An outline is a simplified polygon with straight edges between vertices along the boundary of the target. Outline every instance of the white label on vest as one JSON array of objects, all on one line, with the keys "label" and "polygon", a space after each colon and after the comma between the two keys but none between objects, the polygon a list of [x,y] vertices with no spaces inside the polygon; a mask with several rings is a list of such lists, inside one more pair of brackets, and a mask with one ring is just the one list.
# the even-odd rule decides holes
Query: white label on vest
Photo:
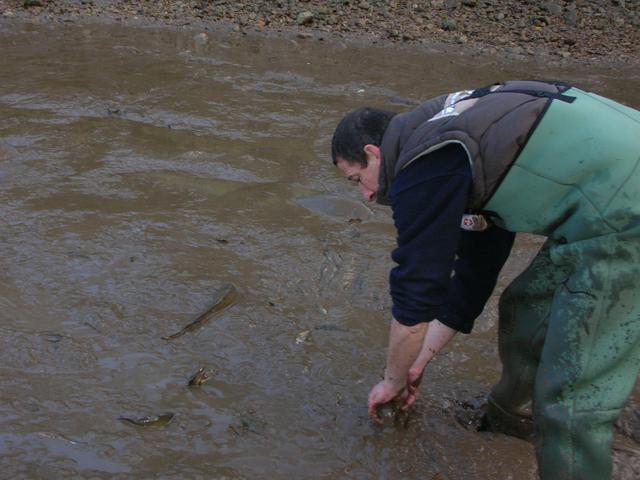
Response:
[{"label": "white label on vest", "polygon": [[467,97],[473,93],[473,90],[466,90],[449,94],[445,101],[443,108],[440,112],[437,113],[431,118],[427,121],[432,121],[444,117],[458,115],[459,113],[456,108],[456,104],[461,100]]},{"label": "white label on vest", "polygon": [[469,231],[483,231],[487,229],[489,225],[486,219],[481,215],[474,215],[466,214],[462,216],[461,225],[461,229]]}]

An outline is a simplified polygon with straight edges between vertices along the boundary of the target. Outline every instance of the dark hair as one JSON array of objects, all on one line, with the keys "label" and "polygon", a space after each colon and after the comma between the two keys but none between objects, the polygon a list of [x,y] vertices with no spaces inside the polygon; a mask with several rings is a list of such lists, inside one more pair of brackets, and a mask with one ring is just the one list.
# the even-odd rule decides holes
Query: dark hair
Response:
[{"label": "dark hair", "polygon": [[364,167],[368,166],[363,147],[368,144],[380,146],[385,132],[389,123],[397,113],[369,107],[364,107],[346,114],[336,128],[332,140],[332,160],[335,165],[339,157],[349,162],[357,163]]}]

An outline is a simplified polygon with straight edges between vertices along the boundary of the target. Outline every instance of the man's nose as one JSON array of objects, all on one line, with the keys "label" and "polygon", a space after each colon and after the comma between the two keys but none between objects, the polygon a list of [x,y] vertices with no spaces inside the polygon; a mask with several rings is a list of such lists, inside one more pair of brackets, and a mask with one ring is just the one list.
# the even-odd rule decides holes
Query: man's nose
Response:
[{"label": "man's nose", "polygon": [[372,202],[375,196],[375,192],[361,185],[361,192],[366,201]]}]

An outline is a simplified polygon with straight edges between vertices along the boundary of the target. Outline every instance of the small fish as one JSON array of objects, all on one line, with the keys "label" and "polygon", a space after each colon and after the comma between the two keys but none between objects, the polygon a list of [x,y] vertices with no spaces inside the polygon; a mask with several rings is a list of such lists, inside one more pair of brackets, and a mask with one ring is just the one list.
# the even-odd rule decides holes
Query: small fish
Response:
[{"label": "small fish", "polygon": [[203,324],[213,316],[228,307],[236,303],[239,295],[234,285],[228,283],[222,290],[221,298],[210,308],[204,313],[198,317],[179,331],[171,335],[162,337],[165,340],[172,340],[180,337],[186,333],[200,328]]},{"label": "small fish", "polygon": [[307,342],[311,334],[311,330],[306,330],[301,332],[297,335],[295,343],[298,344],[303,344]]},{"label": "small fish", "polygon": [[314,326],[314,330],[325,331],[344,332],[348,332],[348,329],[344,327],[338,325],[332,324],[321,324]]},{"label": "small fish", "polygon": [[212,372],[202,367],[192,376],[190,378],[188,382],[188,386],[197,386],[201,385],[210,379],[212,375]]},{"label": "small fish", "polygon": [[384,404],[380,405],[376,408],[376,412],[379,419],[383,422],[394,421],[399,412],[399,408],[395,401],[391,401]]},{"label": "small fish", "polygon": [[120,417],[117,419],[136,426],[151,427],[160,427],[164,426],[170,422],[174,416],[174,413],[168,412],[157,416],[145,416],[138,418],[124,417]]},{"label": "small fish", "polygon": [[377,422],[382,425],[406,428],[409,420],[409,415],[407,411],[401,410],[399,405],[394,400],[378,406],[376,412],[379,421]]}]

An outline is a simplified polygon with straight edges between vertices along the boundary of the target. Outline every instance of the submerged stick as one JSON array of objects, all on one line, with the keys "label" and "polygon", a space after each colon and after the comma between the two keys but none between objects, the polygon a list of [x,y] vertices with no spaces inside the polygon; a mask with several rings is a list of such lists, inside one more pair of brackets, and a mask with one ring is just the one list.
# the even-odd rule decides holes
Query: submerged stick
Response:
[{"label": "submerged stick", "polygon": [[222,294],[219,300],[209,309],[179,331],[171,335],[162,337],[165,340],[172,340],[182,336],[186,333],[200,328],[203,324],[213,316],[218,313],[234,304],[237,300],[239,295],[234,285],[228,283],[222,290]]}]

